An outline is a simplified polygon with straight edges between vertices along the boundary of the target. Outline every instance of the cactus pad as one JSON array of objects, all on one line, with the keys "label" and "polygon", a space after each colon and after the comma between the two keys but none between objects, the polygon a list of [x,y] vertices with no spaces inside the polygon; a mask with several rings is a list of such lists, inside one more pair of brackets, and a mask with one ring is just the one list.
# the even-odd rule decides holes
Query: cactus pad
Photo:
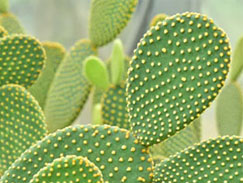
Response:
[{"label": "cactus pad", "polygon": [[5,37],[3,36],[7,36],[8,33],[7,32],[1,25],[0,27],[0,38]]},{"label": "cactus pad", "polygon": [[46,122],[48,126],[48,130],[52,132],[58,129],[65,127],[73,122],[79,113],[86,101],[91,90],[91,86],[83,74],[83,62],[88,56],[96,54],[96,50],[93,48],[88,40],[81,40],[72,47],[70,52],[65,59],[60,65],[58,69],[51,85],[47,96],[46,103],[44,111],[46,116]]},{"label": "cactus pad", "polygon": [[10,13],[5,13],[0,15],[0,25],[2,26],[8,31],[9,35],[18,34],[23,34],[25,33],[24,29],[17,18],[17,17]]},{"label": "cactus pad", "polygon": [[45,42],[44,41],[43,46],[46,52],[46,57],[47,57],[46,61],[46,65],[42,72],[41,72],[40,76],[36,82],[29,88],[29,90],[31,93],[39,103],[43,110],[46,100],[47,94],[54,78],[57,70],[62,60],[64,59],[65,55],[65,49],[61,44],[52,42]]},{"label": "cactus pad", "polygon": [[237,83],[230,83],[225,86],[217,99],[216,108],[216,118],[218,129],[220,135],[240,135],[241,131],[243,116],[243,98],[241,89],[238,85]]},{"label": "cactus pad", "polygon": [[138,0],[92,0],[91,11],[91,15],[89,29],[90,38],[92,42],[95,46],[102,46],[108,43],[114,39],[121,31],[126,25],[135,9]]},{"label": "cactus pad", "polygon": [[229,41],[224,32],[214,24],[212,20],[203,15],[195,13],[182,13],[166,19],[150,29],[139,42],[130,65],[127,88],[128,95],[127,97],[129,114],[132,128],[134,135],[145,145],[150,145],[158,143],[166,139],[185,127],[188,124],[198,117],[208,107],[218,94],[224,83],[229,69],[230,57],[230,50]]},{"label": "cactus pad", "polygon": [[56,159],[45,167],[40,170],[33,178],[30,182],[31,183],[49,183],[47,182],[56,183],[78,182],[87,183],[103,183],[103,180],[102,175],[99,169],[91,162],[86,158],[84,158],[80,156],[68,156]]},{"label": "cactus pad", "polygon": [[100,169],[103,175],[104,182],[109,183],[125,182],[130,183],[151,182],[152,170],[151,158],[148,153],[148,149],[140,144],[138,142],[130,132],[124,129],[120,129],[117,127],[105,126],[82,126],[68,127],[55,133],[51,134],[40,141],[25,152],[15,162],[4,174],[0,179],[0,183],[22,183],[29,182],[35,174],[47,164],[52,162],[57,158],[64,157],[68,155],[73,155],[86,157]]},{"label": "cactus pad", "polygon": [[45,52],[41,44],[36,39],[29,36],[19,35],[15,35],[13,36],[7,36],[0,39],[0,86],[7,84],[18,84],[26,88],[33,84],[38,77],[41,71],[44,64],[45,56]]},{"label": "cactus pad", "polygon": [[113,126],[117,126],[121,128],[130,129],[130,124],[128,121],[129,118],[128,117],[126,99],[126,94],[125,87],[124,83],[120,85],[111,85],[111,86],[104,94],[102,100],[102,107],[101,111],[102,117],[102,121],[104,124],[108,124]]},{"label": "cactus pad", "polygon": [[45,136],[47,131],[46,126],[44,122],[44,115],[36,100],[31,96],[29,92],[19,85],[5,85],[0,87],[0,176],[20,155],[24,151],[37,141],[41,139]]},{"label": "cactus pad", "polygon": [[194,147],[191,147],[173,156],[157,165],[155,168],[154,178],[153,183],[170,183],[174,182],[187,183],[195,183],[193,182],[207,183],[211,182],[218,183],[238,183],[242,182],[243,178],[243,139],[239,137],[220,137],[215,139],[206,141],[199,144]]},{"label": "cactus pad", "polygon": [[155,16],[154,16],[150,23],[150,27],[155,26],[156,26],[157,23],[161,21],[166,20],[164,19],[168,16],[165,14],[159,14]]},{"label": "cactus pad", "polygon": [[0,13],[4,13],[8,11],[9,9],[9,0],[0,0]]}]

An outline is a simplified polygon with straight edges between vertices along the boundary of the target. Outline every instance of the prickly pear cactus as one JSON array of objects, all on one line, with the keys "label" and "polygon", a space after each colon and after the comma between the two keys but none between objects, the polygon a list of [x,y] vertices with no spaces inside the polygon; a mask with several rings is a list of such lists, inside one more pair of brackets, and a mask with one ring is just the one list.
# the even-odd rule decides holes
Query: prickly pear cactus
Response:
[{"label": "prickly pear cactus", "polygon": [[148,149],[140,144],[138,142],[127,130],[109,126],[77,126],[75,127],[69,127],[51,134],[22,154],[4,174],[0,179],[0,183],[21,183],[28,182],[43,168],[49,163],[51,163],[57,158],[73,155],[86,157],[98,167],[101,171],[105,182],[113,183],[122,182],[134,183],[145,182],[151,182],[152,174],[152,161],[148,153]]},{"label": "prickly pear cactus", "polygon": [[12,14],[8,12],[9,13],[6,13],[0,14],[0,26],[2,26],[8,31],[9,35],[18,34],[24,34],[25,32],[23,27],[20,23],[17,17]]},{"label": "prickly pear cactus", "polygon": [[73,182],[92,183],[90,182],[99,183],[104,183],[102,174],[96,165],[89,161],[88,159],[81,156],[74,156],[70,156],[62,157],[54,160],[54,161],[43,168],[36,174],[30,182],[31,183],[49,182],[56,183]]},{"label": "prickly pear cactus", "polygon": [[211,103],[215,98],[224,84],[229,69],[230,55],[230,50],[229,41],[224,32],[214,24],[212,20],[203,15],[196,13],[182,13],[166,19],[150,29],[139,42],[130,65],[127,87],[128,94],[127,98],[132,130],[134,134],[143,145],[150,145],[158,143],[173,135],[178,131],[184,128],[200,115]]},{"label": "prickly pear cactus", "polygon": [[155,26],[156,26],[157,23],[162,21],[166,19],[165,18],[168,16],[165,14],[159,14],[157,15],[152,19],[150,23],[150,27]]},{"label": "prickly pear cactus", "polygon": [[119,85],[111,85],[105,93],[104,93],[101,104],[101,111],[102,121],[104,124],[108,124],[113,126],[117,126],[121,128],[130,129],[130,126],[127,109],[126,98],[125,84],[123,83]]},{"label": "prickly pear cactus", "polygon": [[40,107],[37,102],[26,89],[18,85],[5,85],[0,87],[0,150],[0,175],[20,156],[22,152],[23,152],[38,141],[42,139],[46,135],[47,131],[46,126],[44,120],[45,120],[44,115]]},{"label": "prickly pear cactus", "polygon": [[91,9],[90,21],[89,26],[89,34],[93,45],[98,46],[102,46],[108,43],[114,39],[121,31],[127,24],[131,16],[134,11],[137,4],[138,0],[92,0]]},{"label": "prickly pear cactus", "polygon": [[45,52],[40,42],[34,38],[29,36],[23,35],[14,35],[12,36],[6,36],[0,39],[0,86],[7,84],[18,84],[25,87],[25,88],[29,88],[37,79],[43,67],[45,59]]},{"label": "prickly pear cactus", "polygon": [[48,126],[49,131],[52,132],[60,128],[63,128],[71,124],[77,116],[81,110],[87,99],[91,89],[91,86],[83,74],[83,63],[87,56],[96,55],[96,49],[92,47],[89,40],[81,40],[76,43],[71,49],[70,53],[66,57],[59,67],[54,78],[49,90],[47,97],[44,111],[46,116],[46,122]]},{"label": "prickly pear cactus", "polygon": [[197,146],[190,147],[179,153],[162,162],[155,167],[153,182],[154,183],[180,182],[181,183],[196,182],[205,183],[209,182],[226,183],[238,183],[242,182],[243,169],[242,165],[243,159],[243,139],[240,137],[230,137],[227,136],[223,137],[219,137],[215,139],[208,140],[196,145]]}]

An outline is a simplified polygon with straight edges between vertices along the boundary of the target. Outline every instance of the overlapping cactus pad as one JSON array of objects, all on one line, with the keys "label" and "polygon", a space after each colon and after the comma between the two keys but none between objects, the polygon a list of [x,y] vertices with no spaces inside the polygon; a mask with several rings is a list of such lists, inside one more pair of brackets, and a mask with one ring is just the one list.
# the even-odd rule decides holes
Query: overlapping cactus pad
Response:
[{"label": "overlapping cactus pad", "polygon": [[31,183],[50,183],[48,182],[55,183],[81,182],[84,183],[104,183],[102,174],[98,168],[91,162],[86,158],[84,158],[81,156],[74,156],[69,156],[63,157],[55,160],[39,171],[30,182]]},{"label": "overlapping cactus pad", "polygon": [[128,114],[127,110],[125,84],[123,83],[120,85],[111,85],[111,86],[104,94],[102,100],[102,121],[104,124],[108,124],[113,126],[117,126],[121,128],[131,129],[130,128],[130,124],[128,120]]},{"label": "overlapping cactus pad", "polygon": [[92,0],[91,10],[90,21],[89,30],[90,38],[93,44],[97,46],[101,46],[108,43],[114,39],[121,31],[127,24],[127,23],[130,19],[131,16],[134,11],[137,4],[138,0]]},{"label": "overlapping cactus pad", "polygon": [[20,155],[24,151],[39,140],[43,138],[47,134],[46,126],[44,122],[44,115],[40,107],[35,99],[31,96],[29,92],[22,87],[17,85],[5,85],[0,88],[0,176]]},{"label": "overlapping cactus pad", "polygon": [[0,38],[1,38],[7,35],[7,31],[1,26],[0,27]]},{"label": "overlapping cactus pad", "polygon": [[195,13],[183,13],[166,19],[150,29],[139,42],[134,54],[129,72],[127,88],[128,94],[127,100],[131,123],[134,134],[144,145],[151,145],[160,142],[174,134],[199,116],[208,107],[218,94],[224,83],[229,69],[230,57],[230,50],[229,41],[224,32],[214,24],[212,20],[203,15]]},{"label": "overlapping cactus pad", "polygon": [[45,52],[42,46],[39,41],[32,37],[24,35],[15,35],[11,36],[7,36],[0,39],[0,86],[11,83],[12,84],[18,84],[27,88],[35,82],[39,75],[41,71],[44,64],[45,56]]},{"label": "overlapping cactus pad", "polygon": [[229,137],[225,136],[203,142],[194,147],[191,147],[171,157],[167,160],[158,164],[155,168],[154,178],[153,183],[168,183],[172,182],[189,183],[197,182],[204,183],[212,182],[219,183],[238,183],[242,182],[243,178],[243,139],[239,137]]},{"label": "overlapping cactus pad", "polygon": [[98,167],[101,171],[105,182],[110,183],[125,182],[130,183],[151,182],[152,174],[152,161],[148,153],[148,149],[140,144],[129,131],[115,127],[108,126],[83,126],[69,127],[51,134],[22,154],[4,174],[0,179],[0,183],[22,183],[29,182],[33,177],[36,174],[49,163],[53,162],[55,159],[69,155],[73,155],[86,157]]}]

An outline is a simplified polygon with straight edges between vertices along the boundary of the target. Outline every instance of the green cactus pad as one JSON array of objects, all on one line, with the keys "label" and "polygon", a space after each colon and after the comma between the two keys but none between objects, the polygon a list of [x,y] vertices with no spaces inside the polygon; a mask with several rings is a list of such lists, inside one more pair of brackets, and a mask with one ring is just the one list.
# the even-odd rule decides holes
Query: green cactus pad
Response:
[{"label": "green cactus pad", "polygon": [[109,126],[91,126],[82,126],[68,127],[62,130],[59,130],[55,133],[51,134],[33,146],[24,153],[15,162],[4,174],[0,179],[0,183],[22,183],[29,182],[36,173],[44,167],[48,163],[50,163],[57,158],[69,155],[73,155],[86,157],[98,167],[102,171],[104,182],[114,183],[121,182],[132,183],[151,182],[152,174],[152,168],[151,159],[148,153],[148,149],[140,144],[139,144],[137,139],[127,130]]},{"label": "green cactus pad", "polygon": [[86,158],[84,158],[81,156],[76,156],[70,155],[72,156],[68,156],[56,159],[45,167],[40,170],[33,178],[30,182],[31,183],[50,183],[48,182],[55,183],[72,183],[76,182],[89,183],[103,183],[103,176],[99,169],[91,162]]},{"label": "green cactus pad", "polygon": [[0,38],[2,38],[6,36],[7,36],[8,33],[7,32],[1,25],[0,27]]},{"label": "green cactus pad", "polygon": [[218,94],[224,83],[229,69],[230,55],[230,50],[229,41],[224,32],[214,24],[212,20],[203,15],[195,13],[182,13],[166,19],[150,29],[141,40],[135,52],[129,68],[127,89],[128,93],[127,98],[131,124],[134,135],[145,145],[150,145],[158,143],[173,135],[198,117],[208,107]]},{"label": "green cactus pad", "polygon": [[216,111],[216,118],[218,129],[220,135],[240,135],[242,125],[243,115],[243,100],[241,88],[239,87],[237,83],[230,83],[224,87],[217,100]]},{"label": "green cactus pad", "polygon": [[243,35],[238,41],[236,45],[236,47],[234,51],[232,63],[231,65],[230,76],[231,81],[236,81],[240,75],[243,69]]},{"label": "green cactus pad", "polygon": [[55,76],[51,85],[47,96],[45,108],[44,110],[49,131],[52,132],[56,130],[67,126],[72,123],[77,116],[81,110],[87,99],[91,89],[91,86],[82,73],[83,69],[83,62],[88,56],[96,54],[96,50],[91,46],[90,41],[86,40],[81,40],[72,47],[70,52],[64,60],[60,65]]},{"label": "green cactus pad", "polygon": [[66,53],[65,49],[61,44],[52,42],[45,42],[44,41],[43,46],[46,52],[47,57],[46,61],[46,65],[42,72],[41,72],[40,76],[36,82],[29,88],[29,90],[31,93],[39,103],[43,110],[44,108],[48,91],[55,76],[57,70],[61,62],[64,58]]},{"label": "green cactus pad", "polygon": [[155,26],[156,26],[158,22],[165,20],[165,19],[167,16],[168,15],[161,13],[163,14],[159,14],[155,16],[154,16],[150,23],[150,27]]},{"label": "green cactus pad", "polygon": [[108,43],[114,39],[122,30],[127,24],[130,19],[132,14],[134,11],[137,4],[138,0],[92,0],[89,30],[90,39],[95,46],[102,46]]},{"label": "green cactus pad", "polygon": [[37,79],[41,71],[44,64],[45,58],[45,53],[44,49],[39,41],[29,36],[19,35],[15,35],[13,36],[7,36],[0,39],[0,86],[7,84],[18,84],[27,88],[31,86]]},{"label": "green cactus pad", "polygon": [[9,0],[0,0],[0,13],[4,13],[8,11],[9,9]]},{"label": "green cactus pad", "polygon": [[92,124],[97,125],[98,125],[102,124],[102,120],[101,109],[101,104],[97,103],[98,104],[94,104],[92,111]]},{"label": "green cactus pad", "polygon": [[89,56],[91,57],[86,58],[84,62],[84,71],[83,71],[85,76],[95,87],[100,89],[103,90],[107,89],[110,83],[109,82],[109,76],[105,63],[97,57],[93,56]]},{"label": "green cactus pad", "polygon": [[155,167],[153,183],[175,183],[173,182],[188,183],[238,183],[242,182],[243,178],[243,139],[239,137],[219,137],[219,138],[202,142],[202,143],[184,150],[184,151],[177,154],[162,162]]},{"label": "green cactus pad", "polygon": [[44,115],[36,100],[32,97],[30,93],[22,87],[18,85],[11,85],[13,84],[0,87],[0,176],[22,153],[33,144],[44,137],[47,131],[46,126],[44,122]]},{"label": "green cactus pad", "polygon": [[123,79],[124,72],[125,68],[124,61],[125,63],[125,58],[123,46],[121,40],[118,39],[114,41],[113,49],[111,59],[111,64],[110,62],[111,68],[111,79],[113,84],[116,85],[120,84]]},{"label": "green cactus pad", "polygon": [[0,25],[2,26],[8,31],[9,35],[18,34],[23,34],[25,33],[24,29],[17,18],[17,17],[10,13],[5,13],[0,15]]},{"label": "green cactus pad", "polygon": [[192,123],[182,130],[178,132],[173,136],[171,137],[159,144],[157,144],[151,147],[151,153],[153,157],[159,156],[168,157],[177,153],[183,150],[188,147],[200,142],[200,138],[198,134],[200,134],[201,129],[201,124],[200,119],[197,119],[192,122]]},{"label": "green cactus pad", "polygon": [[127,109],[126,98],[125,83],[118,85],[111,85],[105,93],[104,93],[101,104],[102,104],[101,112],[102,116],[102,121],[104,124],[108,124],[113,126],[117,126],[121,128],[130,129],[130,126]]}]

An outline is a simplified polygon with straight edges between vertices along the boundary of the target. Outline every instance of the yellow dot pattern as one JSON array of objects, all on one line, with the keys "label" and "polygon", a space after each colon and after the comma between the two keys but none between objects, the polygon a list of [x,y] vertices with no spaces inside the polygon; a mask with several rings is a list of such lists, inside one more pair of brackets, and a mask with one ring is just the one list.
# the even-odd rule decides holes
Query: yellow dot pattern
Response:
[{"label": "yellow dot pattern", "polygon": [[127,92],[128,109],[132,128],[134,135],[145,145],[150,145],[158,143],[166,139],[185,127],[188,124],[200,116],[203,111],[208,108],[217,95],[224,84],[229,68],[231,50],[229,44],[229,40],[224,32],[214,24],[212,20],[203,15],[196,13],[187,13],[189,12],[170,17],[159,23],[148,31],[140,41],[132,59],[128,73]]},{"label": "yellow dot pattern", "polygon": [[15,35],[13,36],[7,36],[0,39],[0,86],[7,84],[17,84],[23,86],[27,88],[33,84],[37,79],[43,67],[45,59],[45,53],[44,49],[39,41],[29,36],[23,35]]},{"label": "yellow dot pattern", "polygon": [[39,170],[45,167],[47,163],[51,163],[57,158],[64,157],[68,155],[73,155],[86,157],[98,167],[102,172],[105,183],[113,183],[122,182],[131,183],[152,182],[152,160],[146,147],[141,145],[135,137],[127,130],[105,125],[103,126],[87,126],[82,126],[68,127],[62,130],[59,130],[55,133],[49,135],[30,148],[17,159],[14,163],[4,174],[0,179],[0,183],[28,183]]},{"label": "yellow dot pattern", "polygon": [[195,146],[189,148],[177,154],[162,162],[155,167],[155,170],[153,182],[156,183],[178,183],[176,182],[185,183],[239,183],[243,182],[243,137],[230,137],[226,136],[224,137],[218,137],[218,138],[205,141]]},{"label": "yellow dot pattern", "polygon": [[162,142],[158,144],[153,145],[150,150],[152,157],[160,155],[161,156],[168,157],[177,153],[183,150],[188,147],[200,142],[201,140],[201,135],[200,137],[201,131],[201,123],[200,119],[196,119],[189,125],[185,128],[178,132],[174,135]]},{"label": "yellow dot pattern", "polygon": [[90,21],[89,30],[89,35],[92,42],[95,46],[102,46],[108,43],[114,39],[122,30],[127,24],[130,19],[132,14],[134,11],[137,4],[138,0],[92,0],[91,9]]},{"label": "yellow dot pattern", "polygon": [[43,168],[36,174],[30,182],[31,183],[73,183],[77,182],[88,183],[103,183],[103,176],[100,170],[91,162],[88,159],[81,156],[76,156],[72,155],[70,156],[62,157],[54,160],[54,161]]},{"label": "yellow dot pattern", "polygon": [[121,128],[130,129],[130,124],[128,120],[129,119],[128,116],[126,100],[126,95],[125,84],[123,83],[119,85],[111,85],[105,93],[104,93],[101,104],[102,104],[101,113],[102,117],[102,121],[104,124],[108,124],[112,126],[117,126]]},{"label": "yellow dot pattern", "polygon": [[162,21],[165,20],[166,16],[167,18],[167,15],[162,13],[163,14],[159,14],[155,16],[154,16],[150,23],[150,27],[155,26],[156,26],[157,23]]},{"label": "yellow dot pattern", "polygon": [[47,132],[45,123],[44,122],[44,115],[40,107],[37,102],[30,94],[27,90],[20,86],[11,84],[0,87],[0,176],[22,153],[27,149],[45,136]]},{"label": "yellow dot pattern", "polygon": [[86,101],[91,90],[91,86],[83,74],[83,61],[89,56],[96,54],[96,48],[92,47],[90,41],[86,40],[79,41],[72,47],[70,52],[62,62],[58,68],[49,90],[47,95],[44,112],[46,117],[46,122],[48,126],[48,131],[53,132],[58,129],[63,128],[67,126],[73,122],[78,115]]}]

